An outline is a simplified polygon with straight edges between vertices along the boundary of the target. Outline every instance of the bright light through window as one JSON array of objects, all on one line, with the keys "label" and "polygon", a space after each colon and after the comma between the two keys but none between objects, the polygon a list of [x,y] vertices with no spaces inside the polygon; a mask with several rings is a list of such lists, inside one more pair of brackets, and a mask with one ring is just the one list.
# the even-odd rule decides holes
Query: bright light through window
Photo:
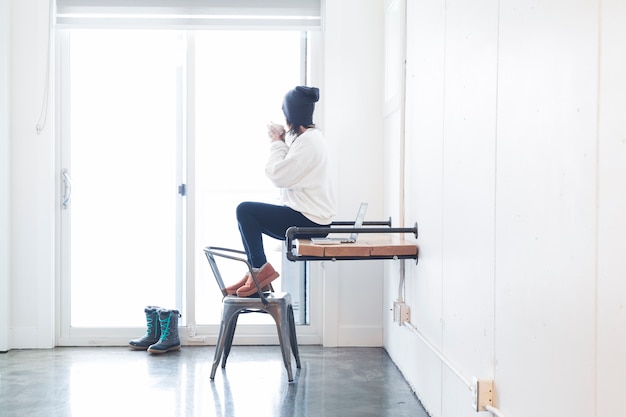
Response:
[{"label": "bright light through window", "polygon": [[[70,124],[69,142],[71,162],[64,161],[72,177],[71,226],[63,230],[71,230],[70,277],[71,327],[128,327],[145,325],[143,309],[147,304],[184,310],[185,279],[194,274],[185,274],[184,227],[194,228],[195,236],[195,315],[197,324],[217,324],[220,318],[221,296],[202,252],[203,247],[209,245],[242,248],[235,217],[235,206],[245,200],[278,203],[278,191],[264,176],[264,166],[269,147],[266,126],[269,121],[284,123],[281,105],[285,92],[303,82],[302,33],[286,31],[198,31],[193,33],[194,45],[188,44],[187,33],[176,31],[72,30],[69,46]],[[177,187],[187,179],[185,153],[189,122],[193,124],[194,173],[195,193],[195,219],[185,219],[182,200]],[[267,238],[265,245],[269,261],[278,268],[281,263],[281,242]],[[233,282],[245,274],[243,263],[223,270],[225,281]],[[186,106],[188,96],[196,99]],[[189,61],[186,54],[195,50]],[[280,289],[280,281],[273,284]]]},{"label": "bright light through window", "polygon": [[177,265],[177,172],[180,168],[176,156],[180,141],[177,102],[182,86],[180,80],[182,36],[173,32],[118,31],[83,31],[72,31],[70,46],[70,135],[71,162],[64,161],[72,176],[71,227],[71,325],[79,327],[109,327],[139,325],[144,321],[143,307],[149,305],[176,308]]},{"label": "bright light through window", "polygon": [[[235,217],[236,206],[243,201],[260,201],[278,204],[279,192],[265,177],[264,168],[269,147],[266,125],[271,121],[285,123],[281,108],[284,93],[300,83],[301,59],[301,32],[261,32],[207,31],[196,34],[195,43],[196,81],[196,184],[197,204],[196,240],[199,248],[209,245],[243,249]],[[214,291],[217,287],[204,257],[199,255],[197,267],[197,320],[199,324],[216,323],[220,315],[220,296]],[[226,282],[233,283],[245,274],[245,265],[238,263],[224,263],[220,266]],[[267,238],[264,243],[269,261],[274,265],[281,265],[280,241]],[[280,288],[279,280],[273,286]]]}]

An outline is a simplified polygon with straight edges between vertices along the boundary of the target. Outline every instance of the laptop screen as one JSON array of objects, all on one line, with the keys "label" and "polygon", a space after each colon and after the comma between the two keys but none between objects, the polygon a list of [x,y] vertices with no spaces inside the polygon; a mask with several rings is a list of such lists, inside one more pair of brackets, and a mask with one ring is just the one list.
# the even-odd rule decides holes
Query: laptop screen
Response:
[{"label": "laptop screen", "polygon": [[[357,228],[361,228],[363,224],[364,218],[368,207],[368,203],[361,203],[355,222],[354,227]],[[358,232],[353,232],[350,237],[351,240],[355,240],[358,236]]]}]

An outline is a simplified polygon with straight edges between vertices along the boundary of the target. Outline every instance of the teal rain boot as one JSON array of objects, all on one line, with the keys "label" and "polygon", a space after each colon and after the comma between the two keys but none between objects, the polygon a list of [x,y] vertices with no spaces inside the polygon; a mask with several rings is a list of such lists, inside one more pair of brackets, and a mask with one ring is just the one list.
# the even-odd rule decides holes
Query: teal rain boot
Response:
[{"label": "teal rain boot", "polygon": [[148,352],[156,354],[161,354],[170,351],[179,350],[181,345],[180,342],[178,330],[178,318],[181,316],[178,310],[161,309],[158,313],[161,335],[159,341],[148,348]]},{"label": "teal rain boot", "polygon": [[147,350],[150,345],[157,343],[161,335],[160,327],[158,321],[158,311],[162,308],[155,306],[147,306],[144,310],[146,316],[147,326],[147,332],[142,338],[131,340],[129,342],[129,347],[136,350]]}]

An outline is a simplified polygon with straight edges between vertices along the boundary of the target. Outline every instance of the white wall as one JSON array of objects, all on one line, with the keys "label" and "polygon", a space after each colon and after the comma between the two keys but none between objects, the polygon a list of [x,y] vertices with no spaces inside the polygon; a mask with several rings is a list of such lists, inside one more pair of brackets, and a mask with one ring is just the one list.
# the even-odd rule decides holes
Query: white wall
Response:
[{"label": "white wall", "polygon": [[9,332],[8,328],[10,320],[9,315],[10,311],[9,296],[9,273],[10,269],[9,260],[10,225],[9,210],[10,177],[9,114],[9,58],[10,10],[8,0],[0,0],[0,353],[9,349]]},{"label": "white wall", "polygon": [[[325,2],[324,53],[324,81],[325,105],[323,129],[332,146],[337,164],[339,220],[352,220],[361,201],[369,202],[367,220],[384,219],[381,197],[383,189],[383,167],[380,160],[384,147],[382,136],[382,21],[380,0],[343,0]],[[343,263],[325,263],[324,283],[324,346],[381,346],[383,331],[382,308],[383,266],[381,262]]]},{"label": "white wall", "polygon": [[626,373],[626,290],[626,266],[623,253],[626,246],[626,196],[624,192],[626,179],[626,116],[626,55],[626,3],[620,0],[602,0],[600,36],[599,101],[597,155],[598,159],[597,176],[597,251],[596,282],[594,288],[596,293],[595,314],[597,338],[594,345],[596,358],[595,365],[597,416],[604,416],[624,414],[626,409],[626,399],[623,393],[623,378]]},{"label": "white wall", "polygon": [[47,123],[41,134],[37,135],[36,127],[42,106],[46,74],[49,2],[45,0],[12,0],[10,4],[10,45],[8,59],[9,64],[10,104],[9,120],[10,126],[10,220],[11,230],[9,248],[5,253],[10,253],[10,275],[9,296],[10,304],[9,321],[10,348],[44,348],[53,346],[54,324],[53,304],[54,290],[54,206],[53,123],[52,112],[48,113]]},{"label": "white wall", "polygon": [[504,381],[498,395],[510,410],[529,410],[524,389],[535,380],[538,373],[542,375],[541,389],[537,399],[543,404],[542,413],[587,416],[594,415],[595,367],[596,256],[597,232],[597,154],[599,1],[580,1],[576,2],[558,2],[540,7],[501,7],[498,103],[496,214],[495,346],[496,378]]},{"label": "white wall", "polygon": [[[507,416],[622,416],[626,409],[621,380],[626,371],[625,265],[619,260],[626,238],[624,183],[626,176],[626,81],[626,6],[623,2],[594,0],[512,3],[489,0],[457,0],[437,1],[407,0],[407,126],[406,213],[420,222],[420,265],[407,267],[406,298],[412,310],[412,322],[448,358],[465,378],[479,377],[495,380],[495,404]],[[409,328],[395,326],[386,320],[385,346],[433,417],[472,416],[471,395],[461,379],[452,373]],[[384,288],[389,305],[397,294],[398,276],[390,272]]]}]

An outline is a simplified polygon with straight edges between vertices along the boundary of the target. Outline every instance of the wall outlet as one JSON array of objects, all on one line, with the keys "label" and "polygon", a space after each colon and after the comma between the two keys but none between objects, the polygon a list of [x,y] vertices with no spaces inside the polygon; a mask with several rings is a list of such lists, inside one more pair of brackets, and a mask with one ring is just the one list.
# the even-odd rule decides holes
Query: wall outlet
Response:
[{"label": "wall outlet", "polygon": [[400,326],[405,322],[410,321],[410,309],[408,305],[402,302],[395,301],[393,307],[394,319],[394,323],[396,323]]},{"label": "wall outlet", "polygon": [[477,412],[482,411],[486,411],[486,405],[493,406],[493,380],[484,380],[474,377],[472,384],[472,408]]}]

